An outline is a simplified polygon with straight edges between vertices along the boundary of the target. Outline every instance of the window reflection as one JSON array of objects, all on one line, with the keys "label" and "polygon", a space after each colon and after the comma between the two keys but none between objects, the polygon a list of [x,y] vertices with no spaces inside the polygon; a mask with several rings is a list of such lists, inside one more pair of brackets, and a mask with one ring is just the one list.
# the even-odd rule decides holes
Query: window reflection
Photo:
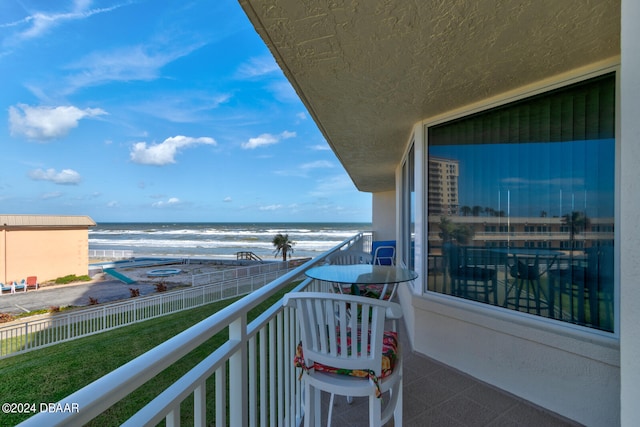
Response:
[{"label": "window reflection", "polygon": [[611,74],[428,129],[428,289],[520,311],[613,332],[613,276],[615,152],[614,115],[615,76]]}]

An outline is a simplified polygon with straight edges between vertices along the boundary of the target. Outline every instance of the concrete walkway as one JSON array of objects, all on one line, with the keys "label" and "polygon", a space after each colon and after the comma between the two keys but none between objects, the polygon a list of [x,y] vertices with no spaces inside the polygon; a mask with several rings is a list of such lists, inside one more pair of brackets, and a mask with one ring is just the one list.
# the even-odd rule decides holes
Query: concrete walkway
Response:
[{"label": "concrete walkway", "polygon": [[24,312],[47,309],[53,306],[63,307],[68,306],[84,306],[89,304],[89,298],[97,299],[99,303],[111,302],[131,298],[130,288],[138,289],[141,295],[156,293],[155,285],[146,283],[138,283],[127,285],[120,281],[109,278],[99,274],[93,281],[79,284],[59,285],[42,287],[37,290],[30,290],[26,292],[18,292],[14,294],[4,293],[0,296],[0,313],[18,314]]}]

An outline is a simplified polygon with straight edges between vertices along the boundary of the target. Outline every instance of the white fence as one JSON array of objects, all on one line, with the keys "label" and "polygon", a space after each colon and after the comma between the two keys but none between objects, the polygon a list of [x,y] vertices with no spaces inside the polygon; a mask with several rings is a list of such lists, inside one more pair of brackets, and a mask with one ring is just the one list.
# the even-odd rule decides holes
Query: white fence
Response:
[{"label": "white fence", "polygon": [[133,257],[133,250],[89,250],[88,252],[89,258],[108,258],[124,259]]},{"label": "white fence", "polygon": [[[295,347],[299,339],[296,320],[292,309],[282,307],[281,302],[276,303],[248,324],[248,312],[290,284],[310,268],[324,261],[333,251],[353,247],[360,250],[362,234],[310,261],[212,315],[208,318],[58,402],[61,407],[78,407],[78,411],[48,413],[41,412],[23,422],[20,426],[57,426],[84,425],[121,400],[215,335],[225,330],[229,333],[228,340],[220,346],[125,422],[124,426],[155,426],[164,419],[167,426],[181,425],[181,404],[189,400],[193,401],[193,425],[200,426],[211,425],[224,426],[271,425],[298,426],[303,416],[302,395],[293,362]],[[319,290],[323,284],[307,279],[297,286],[294,291]]]},{"label": "white fence", "polygon": [[122,302],[107,304],[85,309],[53,315],[47,318],[29,321],[0,328],[0,359],[9,356],[94,334],[161,316],[250,293],[272,281],[289,271],[289,263],[278,262],[256,266],[262,268],[245,267],[220,271],[222,279],[215,275],[207,275],[208,283],[203,276],[198,281],[199,285],[195,287],[143,297],[132,298]]}]

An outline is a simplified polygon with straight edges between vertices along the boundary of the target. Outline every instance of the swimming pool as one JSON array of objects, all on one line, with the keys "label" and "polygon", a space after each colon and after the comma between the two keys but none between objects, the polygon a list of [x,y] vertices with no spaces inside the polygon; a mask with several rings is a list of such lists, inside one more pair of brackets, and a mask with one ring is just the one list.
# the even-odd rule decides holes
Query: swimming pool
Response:
[{"label": "swimming pool", "polygon": [[163,277],[178,274],[182,272],[182,270],[177,268],[163,268],[159,269],[155,269],[147,271],[147,276],[158,277]]}]

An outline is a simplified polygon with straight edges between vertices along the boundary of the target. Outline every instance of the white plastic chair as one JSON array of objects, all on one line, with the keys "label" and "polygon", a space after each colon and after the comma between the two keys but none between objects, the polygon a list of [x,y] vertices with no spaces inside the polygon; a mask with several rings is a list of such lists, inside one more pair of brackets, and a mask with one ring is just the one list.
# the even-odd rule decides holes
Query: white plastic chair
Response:
[{"label": "white plastic chair", "polygon": [[[320,391],[332,393],[328,416],[328,426],[331,422],[333,394],[369,398],[369,426],[381,426],[394,416],[394,425],[402,426],[402,362],[398,345],[393,370],[383,375],[383,343],[385,336],[384,326],[386,319],[399,319],[403,314],[398,304],[387,301],[364,297],[316,292],[298,292],[285,295],[283,305],[296,308],[301,333],[302,363],[306,372],[301,375],[304,386],[304,423],[306,427],[320,425],[321,419]],[[363,377],[325,371],[326,366],[343,370],[355,370],[373,373]],[[389,392],[389,398],[383,410],[379,393]]]}]

